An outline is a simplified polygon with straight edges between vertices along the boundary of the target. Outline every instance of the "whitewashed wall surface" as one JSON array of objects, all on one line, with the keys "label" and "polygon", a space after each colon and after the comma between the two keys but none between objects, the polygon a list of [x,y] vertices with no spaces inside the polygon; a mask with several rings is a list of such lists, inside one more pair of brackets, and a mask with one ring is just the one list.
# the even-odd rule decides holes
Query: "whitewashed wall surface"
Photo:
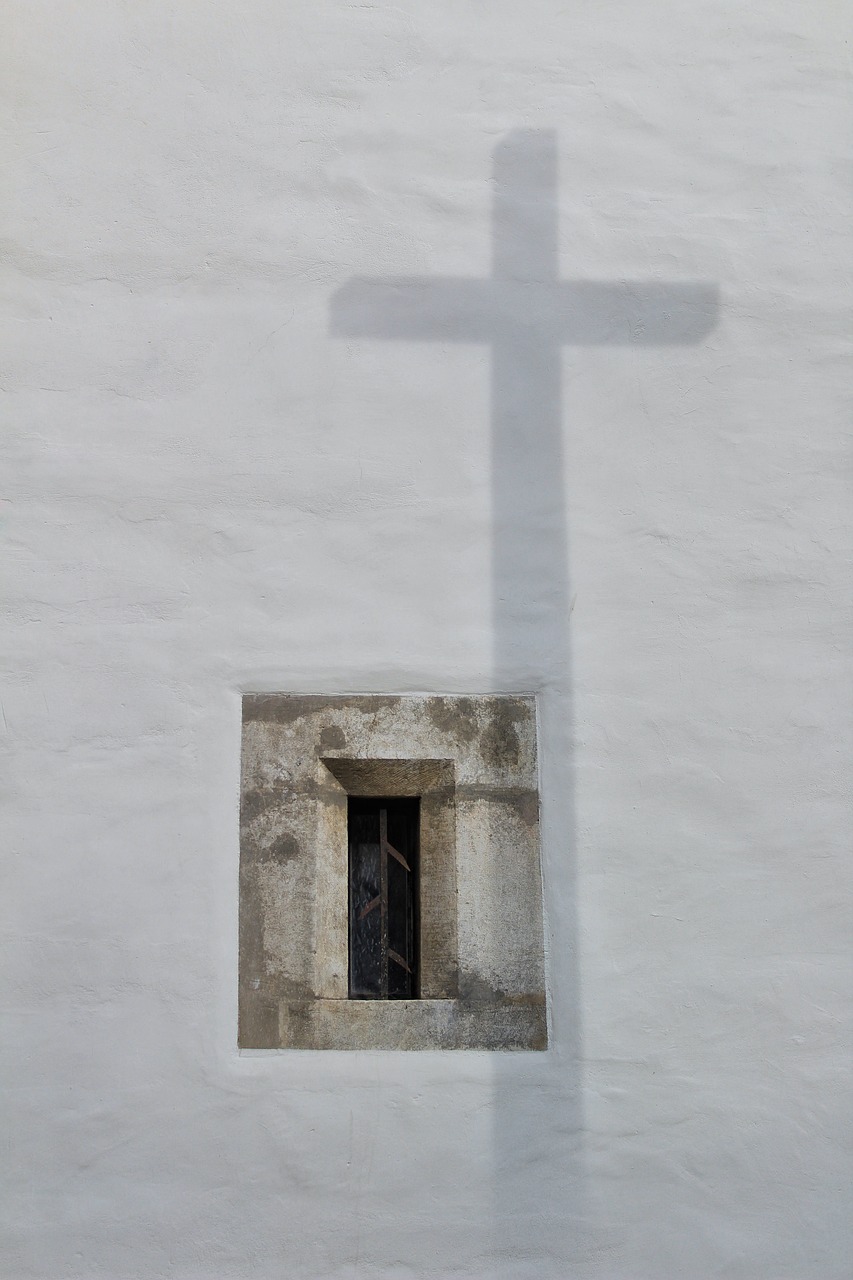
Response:
[{"label": "whitewashed wall surface", "polygon": [[[849,379],[850,192],[846,175],[848,8],[838,0],[528,0],[347,3],[343,0],[6,0],[2,49],[3,148],[2,811],[4,1276],[12,1280],[711,1280],[849,1280],[853,1255],[850,1044],[850,738]],[[237,1051],[238,798],[241,694],[291,693],[534,693],[538,699],[549,1046],[545,1053]]]}]

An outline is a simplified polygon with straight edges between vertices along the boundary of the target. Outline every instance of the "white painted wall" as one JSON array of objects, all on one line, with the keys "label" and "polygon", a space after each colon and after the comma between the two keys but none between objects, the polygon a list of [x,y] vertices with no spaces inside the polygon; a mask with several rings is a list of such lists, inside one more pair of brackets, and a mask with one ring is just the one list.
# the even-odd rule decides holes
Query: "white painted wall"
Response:
[{"label": "white painted wall", "polygon": [[[9,0],[4,11],[4,349],[3,926],[8,934],[6,1275],[13,1280],[219,1280],[294,1277],[571,1277],[575,1280],[839,1280],[850,1275],[849,910],[849,577],[844,473],[849,193],[842,175],[845,6],[801,0],[559,4],[554,0],[410,3]],[[236,1054],[239,690],[479,691],[495,687],[541,691],[545,868],[554,1048],[546,1055]],[[555,128],[560,154],[561,271],[567,279],[708,281],[721,287],[719,324],[698,347],[567,347],[562,368],[569,581],[501,638],[492,630],[489,351],[479,346],[346,341],[329,334],[330,297],[354,275],[488,275],[491,151],[510,129]],[[551,512],[537,536],[562,541],[562,520]]]}]

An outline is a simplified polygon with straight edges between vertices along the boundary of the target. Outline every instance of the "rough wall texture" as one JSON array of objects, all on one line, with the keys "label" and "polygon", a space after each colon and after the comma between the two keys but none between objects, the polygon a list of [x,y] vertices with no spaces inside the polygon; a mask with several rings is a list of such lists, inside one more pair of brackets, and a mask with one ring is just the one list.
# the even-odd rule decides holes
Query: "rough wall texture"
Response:
[{"label": "rough wall texture", "polygon": [[[6,942],[4,1274],[16,1280],[225,1280],[413,1276],[554,1280],[847,1280],[850,1260],[849,919],[849,503],[844,468],[848,389],[849,189],[843,157],[848,7],[822,0],[371,3],[191,0],[6,0],[2,51],[4,322],[3,924]],[[541,713],[542,846],[553,1039],[547,1054],[236,1052],[240,694],[270,689],[364,693],[537,691]],[[554,303],[552,343],[529,344],[515,322],[554,276],[616,287],[578,295],[573,345]],[[421,334],[370,308],[366,281],[425,278]],[[663,285],[686,336],[630,315],[633,285]],[[500,151],[518,129],[551,133],[513,149]],[[464,279],[499,283],[475,297]]]},{"label": "rough wall texture", "polygon": [[[548,1044],[544,979],[535,699],[517,696],[349,697],[269,695],[248,695],[243,702],[241,804],[240,963],[240,1045],[245,1048],[388,1049],[543,1049]],[[388,1008],[348,999],[348,879],[347,796],[420,796],[420,1000],[394,1001]]]}]

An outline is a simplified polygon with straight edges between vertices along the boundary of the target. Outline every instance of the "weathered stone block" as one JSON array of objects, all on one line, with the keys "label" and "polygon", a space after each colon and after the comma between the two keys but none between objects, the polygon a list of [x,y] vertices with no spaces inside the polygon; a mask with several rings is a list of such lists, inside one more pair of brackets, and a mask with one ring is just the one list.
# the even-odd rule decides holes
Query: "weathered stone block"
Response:
[{"label": "weathered stone block", "polygon": [[[547,1046],[539,844],[535,701],[527,696],[305,696],[266,694],[244,697],[241,799],[240,1019],[239,1043],[242,1048],[539,1049]],[[349,796],[420,796],[420,999],[377,1001],[348,999],[348,880],[347,801]]]}]

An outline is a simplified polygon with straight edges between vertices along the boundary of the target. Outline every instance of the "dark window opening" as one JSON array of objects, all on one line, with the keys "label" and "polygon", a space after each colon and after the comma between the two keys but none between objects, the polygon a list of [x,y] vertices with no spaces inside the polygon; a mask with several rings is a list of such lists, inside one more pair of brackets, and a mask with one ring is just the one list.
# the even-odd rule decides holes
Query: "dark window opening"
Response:
[{"label": "dark window opening", "polygon": [[372,999],[410,999],[418,997],[418,975],[417,971],[419,798],[348,798],[349,877],[349,998]]}]

